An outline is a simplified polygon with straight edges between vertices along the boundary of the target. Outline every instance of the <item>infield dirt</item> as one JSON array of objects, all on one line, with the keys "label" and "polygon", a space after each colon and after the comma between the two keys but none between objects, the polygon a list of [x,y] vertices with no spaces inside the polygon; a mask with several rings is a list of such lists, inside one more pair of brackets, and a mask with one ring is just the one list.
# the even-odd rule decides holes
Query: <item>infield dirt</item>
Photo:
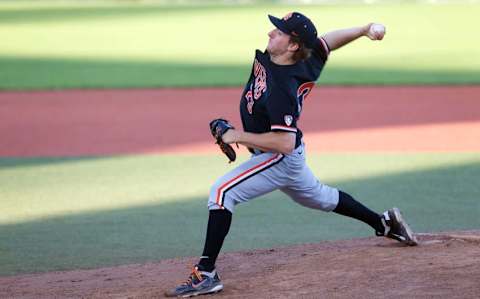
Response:
[{"label": "infield dirt", "polygon": [[[235,126],[240,126],[239,107],[240,88],[199,89],[117,90],[85,90],[26,92],[0,92],[0,157],[42,157],[141,154],[146,153],[218,153],[218,149],[214,144],[207,125],[214,118],[223,117],[232,121]],[[309,152],[407,151],[411,152],[428,151],[480,151],[480,86],[461,86],[439,87],[418,86],[414,87],[323,87],[315,88],[306,100],[299,125],[304,133]]]},{"label": "infield dirt", "polygon": [[[415,247],[406,247],[395,241],[375,237],[371,238],[309,244],[263,250],[245,251],[221,255],[218,262],[218,270],[225,286],[225,290],[210,298],[478,298],[480,294],[480,231],[469,231],[423,235],[419,235],[420,245]],[[183,281],[196,259],[190,258],[177,258],[153,263],[129,265],[91,270],[82,270],[36,274],[0,278],[0,298],[161,298],[165,290]]]}]

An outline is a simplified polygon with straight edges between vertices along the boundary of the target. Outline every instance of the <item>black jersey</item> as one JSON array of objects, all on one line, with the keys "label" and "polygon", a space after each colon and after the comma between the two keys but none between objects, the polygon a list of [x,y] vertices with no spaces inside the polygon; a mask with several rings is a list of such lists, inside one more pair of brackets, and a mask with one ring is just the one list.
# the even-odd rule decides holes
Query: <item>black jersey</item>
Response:
[{"label": "black jersey", "polygon": [[263,52],[257,50],[249,79],[242,94],[240,105],[240,111],[244,131],[255,133],[264,133],[272,131],[283,131],[296,133],[296,148],[301,144],[302,132],[296,125],[301,113],[304,99],[308,96],[320,74],[326,62],[329,52],[328,46],[323,39],[319,38],[313,50],[312,56],[308,59],[291,65],[277,65],[272,62],[267,51]]}]

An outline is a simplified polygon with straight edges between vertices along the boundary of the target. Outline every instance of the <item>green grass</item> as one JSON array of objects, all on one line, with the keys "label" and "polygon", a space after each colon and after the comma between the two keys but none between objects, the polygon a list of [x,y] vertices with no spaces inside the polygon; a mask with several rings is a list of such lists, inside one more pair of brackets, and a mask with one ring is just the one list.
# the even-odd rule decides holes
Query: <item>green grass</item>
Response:
[{"label": "green grass", "polygon": [[470,4],[429,5],[413,4],[305,6],[295,7],[276,5],[260,6],[167,6],[145,3],[115,5],[111,2],[90,2],[86,4],[44,1],[29,5],[7,1],[0,3],[0,35],[2,39],[0,50],[0,89],[34,89],[57,88],[198,86],[230,86],[243,84],[248,74],[255,48],[263,49],[267,42],[267,33],[272,27],[265,15],[269,13],[281,16],[292,10],[301,10],[315,21],[320,32],[377,21],[387,24],[387,36],[383,42],[374,42],[364,39],[333,53],[321,80],[320,84],[463,84],[480,82],[480,42],[475,38],[479,25],[480,5]]},{"label": "green grass", "polygon": [[[235,165],[227,165],[221,156],[187,156],[150,155],[121,157],[0,159],[0,275],[96,267],[151,261],[180,256],[198,256],[203,246],[207,215],[206,202],[209,189],[214,180]],[[422,232],[462,229],[480,229],[480,195],[477,182],[480,175],[480,158],[477,153],[450,154],[427,153],[423,154],[336,154],[309,155],[309,164],[322,181],[345,190],[376,211],[381,211],[395,204],[401,208],[415,230]],[[237,207],[231,231],[225,243],[225,251],[260,248],[325,240],[370,236],[372,232],[367,226],[345,217],[311,210],[297,205],[278,191]]]}]

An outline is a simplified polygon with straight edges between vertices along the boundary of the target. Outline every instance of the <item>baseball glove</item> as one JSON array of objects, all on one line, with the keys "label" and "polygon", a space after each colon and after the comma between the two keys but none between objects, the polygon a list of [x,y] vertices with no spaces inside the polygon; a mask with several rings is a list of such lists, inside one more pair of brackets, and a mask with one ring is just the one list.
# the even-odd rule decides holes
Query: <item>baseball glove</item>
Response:
[{"label": "baseball glove", "polygon": [[231,145],[227,144],[228,143],[223,142],[222,137],[229,129],[235,129],[227,120],[223,119],[214,119],[209,123],[211,134],[215,139],[221,150],[228,158],[230,163],[236,160],[236,153]]}]

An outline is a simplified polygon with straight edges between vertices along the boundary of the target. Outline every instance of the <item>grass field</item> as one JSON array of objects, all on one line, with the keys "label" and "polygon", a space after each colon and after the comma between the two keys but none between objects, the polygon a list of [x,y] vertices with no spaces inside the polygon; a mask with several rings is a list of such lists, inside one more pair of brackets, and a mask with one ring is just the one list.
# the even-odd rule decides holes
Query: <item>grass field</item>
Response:
[{"label": "grass field", "polygon": [[22,2],[2,1],[0,5],[0,35],[2,39],[0,50],[0,89],[27,89],[119,87],[206,86],[237,86],[243,84],[249,70],[255,48],[264,49],[267,42],[267,33],[272,27],[267,18],[268,13],[280,16],[292,10],[299,10],[311,16],[320,32],[367,23],[371,21],[381,22],[387,25],[387,36],[383,42],[374,42],[364,39],[333,53],[319,84],[464,84],[480,82],[480,43],[476,37],[479,25],[480,5],[472,4],[427,5],[411,4],[302,6],[298,7],[272,5],[256,6],[163,6],[147,2],[143,3],[116,5],[111,2],[53,2],[43,1],[28,5]]},{"label": "grass field", "polygon": [[[223,156],[189,156],[149,155],[137,156],[93,158],[62,158],[0,159],[0,249],[0,275],[68,269],[87,268],[150,261],[179,256],[198,256],[202,248],[207,216],[206,202],[209,188],[214,180],[234,165],[225,165]],[[340,187],[379,212],[394,205],[401,207],[416,232],[480,228],[478,178],[480,174],[480,160],[478,153],[448,154],[426,153],[422,154],[319,154],[309,155],[309,164],[316,174],[326,183]],[[373,234],[366,225],[359,225],[354,220],[308,209],[298,206],[281,193],[276,192],[239,207],[234,215],[232,228],[225,245],[225,251],[248,249],[366,236]]]}]

